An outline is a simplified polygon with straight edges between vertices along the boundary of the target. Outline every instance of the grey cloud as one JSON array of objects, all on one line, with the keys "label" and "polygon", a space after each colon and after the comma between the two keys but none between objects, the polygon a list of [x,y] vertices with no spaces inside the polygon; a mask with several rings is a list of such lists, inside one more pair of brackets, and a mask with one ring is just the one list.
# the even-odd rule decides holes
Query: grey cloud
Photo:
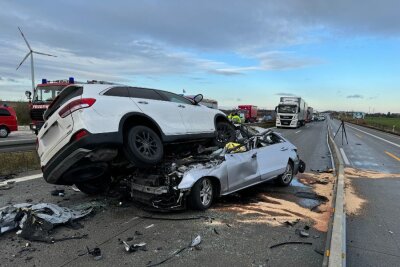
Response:
[{"label": "grey cloud", "polygon": [[279,92],[281,93],[277,93],[274,95],[281,96],[297,96],[295,94],[289,93]]},{"label": "grey cloud", "polygon": [[348,95],[347,98],[352,99],[361,99],[365,97],[359,94],[354,94],[352,95]]}]

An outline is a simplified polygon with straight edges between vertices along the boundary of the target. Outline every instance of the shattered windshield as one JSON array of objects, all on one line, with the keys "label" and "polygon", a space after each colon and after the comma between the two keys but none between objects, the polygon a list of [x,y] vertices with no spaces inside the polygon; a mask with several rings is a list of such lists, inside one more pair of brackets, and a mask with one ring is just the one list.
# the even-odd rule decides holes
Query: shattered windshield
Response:
[{"label": "shattered windshield", "polygon": [[33,102],[50,102],[54,100],[55,98],[61,91],[65,86],[46,86],[44,87],[37,87],[33,98]]},{"label": "shattered windshield", "polygon": [[278,113],[296,113],[297,107],[296,105],[279,105],[278,108]]}]

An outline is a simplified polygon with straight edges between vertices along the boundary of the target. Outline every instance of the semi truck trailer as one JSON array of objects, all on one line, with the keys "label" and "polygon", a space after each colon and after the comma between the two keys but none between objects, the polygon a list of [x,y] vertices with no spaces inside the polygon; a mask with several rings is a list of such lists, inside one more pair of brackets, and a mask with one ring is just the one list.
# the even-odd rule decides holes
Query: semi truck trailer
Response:
[{"label": "semi truck trailer", "polygon": [[281,127],[296,128],[305,125],[307,117],[308,106],[306,102],[300,97],[281,97],[279,105],[276,108],[276,127]]}]

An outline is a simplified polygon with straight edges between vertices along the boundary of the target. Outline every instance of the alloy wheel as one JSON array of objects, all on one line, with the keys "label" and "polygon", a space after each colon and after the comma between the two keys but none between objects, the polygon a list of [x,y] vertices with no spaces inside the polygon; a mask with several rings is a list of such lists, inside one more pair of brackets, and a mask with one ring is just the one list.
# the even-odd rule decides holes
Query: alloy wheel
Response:
[{"label": "alloy wheel", "polygon": [[213,193],[211,181],[208,179],[203,179],[203,180],[200,187],[200,199],[203,206],[208,206],[210,203],[212,199]]},{"label": "alloy wheel", "polygon": [[287,184],[288,183],[291,181],[293,173],[292,170],[292,168],[291,164],[287,164],[287,166],[282,178],[283,182]]},{"label": "alloy wheel", "polygon": [[156,141],[148,131],[143,130],[138,133],[135,137],[135,145],[138,151],[143,155],[148,158],[153,158],[156,154],[158,149]]}]

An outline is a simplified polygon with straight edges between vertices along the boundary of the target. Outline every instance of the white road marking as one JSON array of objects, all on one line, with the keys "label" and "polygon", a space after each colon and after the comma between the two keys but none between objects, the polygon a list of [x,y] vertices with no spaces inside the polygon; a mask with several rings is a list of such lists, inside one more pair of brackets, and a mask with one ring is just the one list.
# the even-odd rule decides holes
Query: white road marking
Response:
[{"label": "white road marking", "polygon": [[295,134],[299,133],[300,132],[302,131],[300,130],[298,131],[296,131]]},{"label": "white road marking", "polygon": [[342,155],[344,161],[346,165],[350,165],[350,163],[343,149],[344,148],[340,148],[340,151]]},{"label": "white road marking", "polygon": [[398,147],[400,148],[400,145],[385,139],[380,137],[367,132],[359,129],[355,127],[353,127],[347,124],[347,126],[351,128],[364,133],[371,136],[383,141]]},{"label": "white road marking", "polygon": [[17,183],[31,180],[41,178],[43,177],[43,174],[35,174],[37,175],[32,175],[18,178],[10,179],[3,182],[0,182],[0,185],[5,185],[9,182],[13,182]]}]

